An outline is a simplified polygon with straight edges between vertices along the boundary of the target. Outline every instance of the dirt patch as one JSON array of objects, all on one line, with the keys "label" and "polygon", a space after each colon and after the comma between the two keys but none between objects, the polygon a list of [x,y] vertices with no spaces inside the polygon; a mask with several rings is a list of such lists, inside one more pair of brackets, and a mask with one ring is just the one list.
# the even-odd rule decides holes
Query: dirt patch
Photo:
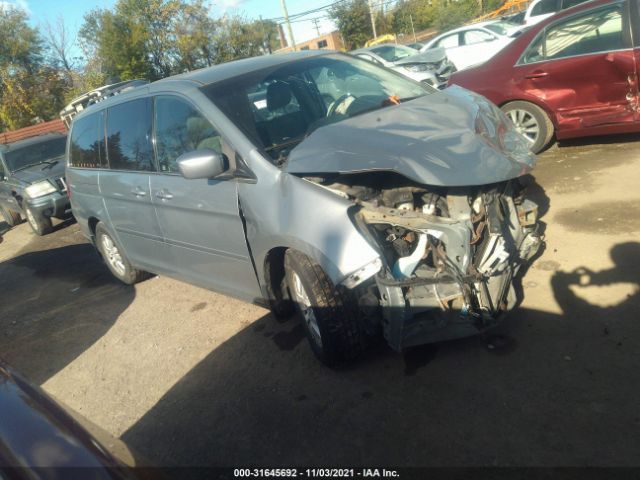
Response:
[{"label": "dirt patch", "polygon": [[584,205],[578,209],[563,209],[554,216],[554,221],[574,231],[585,232],[596,234],[615,235],[632,232],[640,232],[640,201],[636,200],[635,201],[617,202],[614,201],[596,202]]}]

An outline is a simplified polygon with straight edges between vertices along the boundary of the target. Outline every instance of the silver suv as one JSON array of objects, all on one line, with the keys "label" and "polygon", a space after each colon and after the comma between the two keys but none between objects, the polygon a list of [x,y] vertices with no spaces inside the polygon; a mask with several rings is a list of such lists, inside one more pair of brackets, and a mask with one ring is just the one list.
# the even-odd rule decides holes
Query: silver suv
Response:
[{"label": "silver suv", "polygon": [[298,312],[315,355],[328,365],[352,359],[362,351],[369,337],[382,334],[393,349],[475,334],[491,328],[516,302],[513,283],[519,268],[536,253],[542,242],[537,233],[537,206],[526,198],[518,177],[531,170],[535,160],[523,138],[495,105],[472,93],[454,86],[443,93],[360,59],[332,52],[304,52],[240,60],[151,83],[87,108],[74,119],[69,137],[67,175],[73,212],[86,236],[95,243],[114,276],[129,284],[143,279],[147,272],[163,274],[269,307],[279,316]]}]

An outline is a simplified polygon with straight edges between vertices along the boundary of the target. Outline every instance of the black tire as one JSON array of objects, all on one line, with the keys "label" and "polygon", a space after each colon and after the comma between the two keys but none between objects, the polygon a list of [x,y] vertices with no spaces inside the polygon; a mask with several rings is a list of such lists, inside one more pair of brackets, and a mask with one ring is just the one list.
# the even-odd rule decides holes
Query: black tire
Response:
[{"label": "black tire", "polygon": [[[295,302],[297,312],[313,351],[317,358],[326,365],[334,366],[354,360],[363,352],[365,343],[363,332],[353,311],[340,293],[334,286],[321,267],[305,255],[294,250],[288,250],[285,254],[285,267],[286,277],[291,299]],[[301,285],[308,298],[309,306],[305,305],[296,291]],[[304,320],[309,311],[313,313],[315,321],[315,329],[311,321]]]},{"label": "black tire", "polygon": [[[117,279],[126,284],[132,285],[141,281],[148,277],[148,273],[134,268],[128,260],[121,246],[113,236],[102,223],[98,223],[95,230],[96,244],[97,248],[110,271]],[[110,243],[115,249],[115,254],[119,255],[120,265],[114,255],[114,251],[110,251],[109,243],[105,243],[105,237],[109,239]]]},{"label": "black tire", "polygon": [[0,206],[0,212],[5,222],[11,227],[18,225],[22,220],[20,214],[4,207]]},{"label": "black tire", "polygon": [[[552,140],[554,133],[554,127],[552,122],[547,113],[540,107],[532,103],[524,101],[513,101],[502,106],[501,109],[514,123],[518,129],[516,118],[518,117],[518,111],[525,112],[536,121],[538,132],[534,140],[529,132],[521,132],[531,141],[530,150],[534,153],[538,153],[544,149]],[[524,128],[521,124],[520,128]]]},{"label": "black tire", "polygon": [[51,218],[43,216],[43,215],[36,211],[31,209],[27,206],[25,209],[26,218],[28,223],[32,229],[37,235],[42,236],[52,232],[53,228]]}]

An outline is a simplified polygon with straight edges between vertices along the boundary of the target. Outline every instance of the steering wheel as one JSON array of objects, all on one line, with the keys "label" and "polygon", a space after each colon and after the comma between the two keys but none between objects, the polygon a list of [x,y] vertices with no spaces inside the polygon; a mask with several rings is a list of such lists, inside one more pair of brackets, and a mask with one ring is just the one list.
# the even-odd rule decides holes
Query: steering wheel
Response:
[{"label": "steering wheel", "polygon": [[336,114],[336,110],[347,100],[350,98],[356,98],[352,96],[354,95],[349,94],[345,94],[341,96],[338,99],[331,103],[327,110],[327,115],[325,116],[330,117]]}]

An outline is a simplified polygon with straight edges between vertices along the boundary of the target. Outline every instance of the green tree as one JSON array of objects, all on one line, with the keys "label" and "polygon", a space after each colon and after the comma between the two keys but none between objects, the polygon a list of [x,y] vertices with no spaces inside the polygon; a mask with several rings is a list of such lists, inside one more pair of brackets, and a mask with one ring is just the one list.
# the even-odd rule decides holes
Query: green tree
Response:
[{"label": "green tree", "polygon": [[45,63],[45,53],[42,40],[35,29],[28,25],[26,13],[16,8],[0,7],[0,130],[20,128],[40,120],[48,120],[55,117],[62,106],[64,93],[68,86],[68,82],[58,69]]},{"label": "green tree", "polygon": [[368,5],[367,0],[348,0],[335,4],[329,11],[329,15],[335,22],[344,39],[347,50],[362,47],[373,35]]}]

